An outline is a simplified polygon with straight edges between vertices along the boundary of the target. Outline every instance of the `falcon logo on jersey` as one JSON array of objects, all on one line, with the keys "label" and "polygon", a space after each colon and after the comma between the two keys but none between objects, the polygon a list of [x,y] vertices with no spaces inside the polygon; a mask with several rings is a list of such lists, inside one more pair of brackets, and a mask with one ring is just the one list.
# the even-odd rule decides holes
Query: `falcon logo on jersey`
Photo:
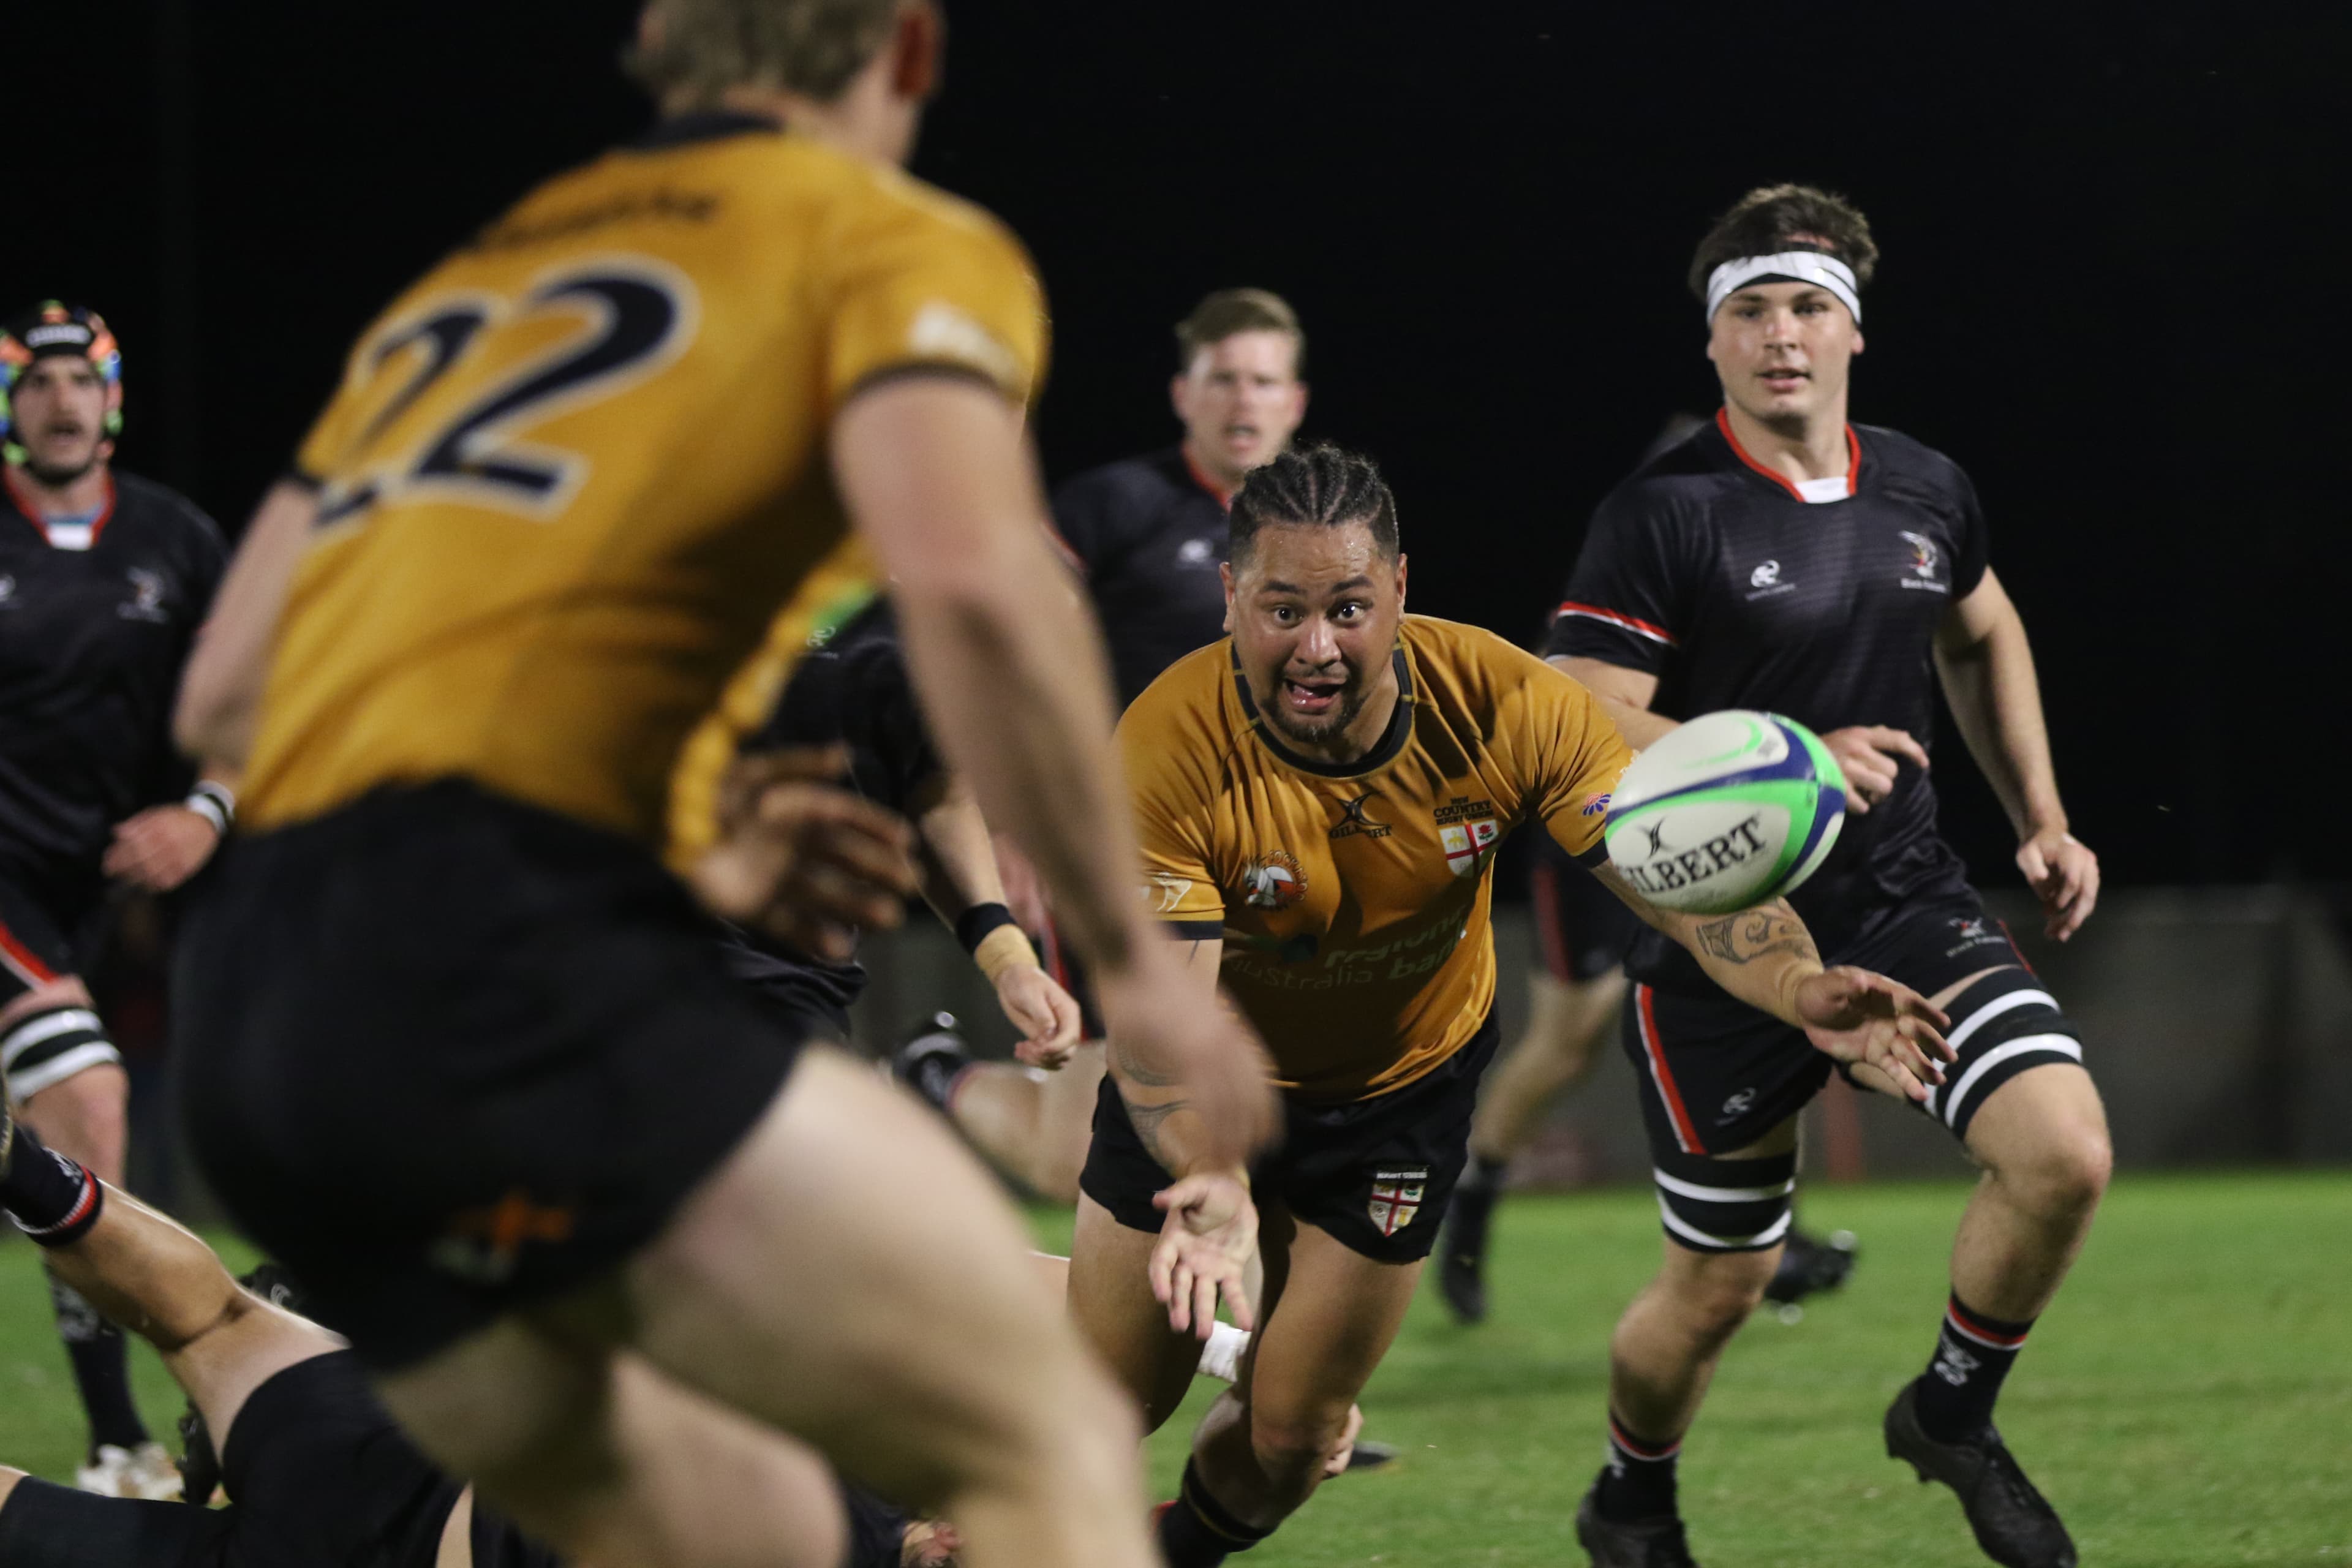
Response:
[{"label": "falcon logo on jersey", "polygon": [[12,575],[0,574],[0,607],[11,606],[16,596],[16,582]]},{"label": "falcon logo on jersey", "polygon": [[1252,907],[1273,910],[1287,909],[1300,901],[1306,890],[1306,877],[1298,861],[1287,852],[1278,850],[1248,864],[1244,871],[1245,902]]},{"label": "falcon logo on jersey", "polygon": [[1776,584],[1780,579],[1780,564],[1776,559],[1768,559],[1756,566],[1751,572],[1749,581],[1751,587],[1761,588]]},{"label": "falcon logo on jersey", "polygon": [[133,592],[133,598],[117,605],[117,614],[123,618],[162,623],[168,620],[168,614],[163,607],[163,598],[170,585],[168,579],[161,574],[144,568],[133,567],[126,573]]},{"label": "falcon logo on jersey", "polygon": [[1344,813],[1343,819],[1330,829],[1328,836],[1334,841],[1359,835],[1375,838],[1385,837],[1391,834],[1391,826],[1369,819],[1364,813],[1373,795],[1368,792],[1360,797],[1339,802]]},{"label": "falcon logo on jersey", "polygon": [[1900,531],[1900,537],[1911,546],[1912,557],[1907,569],[1908,574],[1898,579],[1900,585],[1906,589],[1949,593],[1948,584],[1937,580],[1939,554],[1938,547],[1932,538],[1917,532]]},{"label": "falcon logo on jersey", "polygon": [[1383,1237],[1391,1237],[1413,1221],[1423,1203],[1429,1173],[1426,1167],[1374,1171],[1367,1211],[1368,1216]]}]

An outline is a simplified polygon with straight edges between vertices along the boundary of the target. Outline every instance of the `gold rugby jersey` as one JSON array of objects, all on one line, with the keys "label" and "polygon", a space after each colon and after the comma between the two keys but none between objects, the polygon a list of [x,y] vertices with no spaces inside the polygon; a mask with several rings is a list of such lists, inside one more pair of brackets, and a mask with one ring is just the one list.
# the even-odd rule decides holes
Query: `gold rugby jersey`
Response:
[{"label": "gold rugby jersey", "polygon": [[1472,1039],[1493,1005],[1496,979],[1488,873],[1504,836],[1535,819],[1586,866],[1599,862],[1607,799],[1633,753],[1587,689],[1534,657],[1478,628],[1409,615],[1392,656],[1402,695],[1395,720],[1376,749],[1354,764],[1321,764],[1291,752],[1260,718],[1227,639],[1180,659],[1129,707],[1118,730],[1143,847],[1147,902],[1179,934],[1223,940],[1223,982],[1265,1038],[1285,1087],[1318,1101],[1371,1098],[1419,1079]]},{"label": "gold rugby jersey", "polygon": [[[301,449],[298,468],[320,484],[320,529],[291,584],[242,801],[248,823],[266,828],[326,812],[376,786],[452,776],[661,847],[674,769],[689,730],[715,710],[752,721],[810,635],[870,599],[876,579],[835,493],[825,443],[834,416],[860,384],[898,371],[937,366],[978,375],[1017,402],[1032,397],[1045,355],[1043,303],[1025,254],[995,220],[892,169],[858,161],[745,115],[681,119],[539,188],[408,289],[358,342],[341,387]],[[675,826],[689,848],[709,832],[707,795],[728,750],[725,736],[679,778]]]}]

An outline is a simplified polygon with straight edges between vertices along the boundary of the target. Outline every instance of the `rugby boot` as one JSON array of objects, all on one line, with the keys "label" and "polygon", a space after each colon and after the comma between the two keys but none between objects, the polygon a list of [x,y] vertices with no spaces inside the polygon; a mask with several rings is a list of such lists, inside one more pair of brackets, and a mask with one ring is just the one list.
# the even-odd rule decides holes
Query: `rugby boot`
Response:
[{"label": "rugby boot", "polygon": [[154,1501],[179,1501],[184,1492],[181,1472],[161,1444],[150,1441],[130,1447],[103,1444],[92,1451],[88,1462],[76,1469],[76,1486],[79,1490],[106,1497]]},{"label": "rugby boot", "polygon": [[1774,1275],[1765,1289],[1765,1299],[1784,1305],[1798,1303],[1810,1294],[1839,1289],[1851,1273],[1857,1257],[1855,1240],[1851,1232],[1838,1231],[1825,1240],[1791,1228]]},{"label": "rugby boot", "polygon": [[1581,1500],[1575,1518],[1576,1537],[1588,1553],[1594,1568],[1698,1568],[1688,1551],[1684,1525],[1677,1515],[1670,1514],[1625,1522],[1601,1518],[1597,1510],[1598,1481]]},{"label": "rugby boot", "polygon": [[945,1114],[955,1079],[972,1060],[954,1015],[942,1011],[930,1016],[891,1059],[892,1077]]},{"label": "rugby boot", "polygon": [[2054,1510],[2028,1479],[1991,1425],[1955,1443],[1937,1443],[1918,1425],[1916,1384],[1906,1384],[1885,1413],[1885,1433],[1887,1454],[1911,1464],[1922,1482],[1941,1481],[1957,1494],[1981,1551],[2006,1568],[2076,1568],[2076,1551]]},{"label": "rugby boot", "polygon": [[1396,1459],[1399,1451],[1394,1446],[1375,1440],[1359,1439],[1353,1446],[1345,1472],[1361,1472],[1386,1467]]},{"label": "rugby boot", "polygon": [[1438,1247],[1438,1282],[1442,1297],[1457,1322],[1469,1325],[1484,1322],[1488,1310],[1483,1270],[1492,1215],[1501,1191],[1499,1184],[1457,1186]]}]

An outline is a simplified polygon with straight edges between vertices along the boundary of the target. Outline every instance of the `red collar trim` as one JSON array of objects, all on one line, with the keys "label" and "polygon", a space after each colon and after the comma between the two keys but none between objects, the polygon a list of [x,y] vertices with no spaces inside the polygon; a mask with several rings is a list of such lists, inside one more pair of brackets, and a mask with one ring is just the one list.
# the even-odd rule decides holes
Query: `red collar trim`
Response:
[{"label": "red collar trim", "polygon": [[1191,478],[1197,486],[1215,499],[1222,507],[1229,510],[1236,489],[1230,489],[1221,487],[1194,459],[1188,447],[1180,447],[1180,452]]},{"label": "red collar trim", "polygon": [[[47,524],[14,465],[5,468],[5,483],[15,508],[29,524],[40,531],[46,542],[52,542]],[[89,544],[93,549],[115,509],[117,498],[116,487],[110,471],[102,475],[105,485],[105,500],[89,526]]]},{"label": "red collar trim", "polygon": [[[1727,417],[1727,409],[1719,407],[1715,423],[1734,453],[1744,465],[1775,483],[1792,498],[1801,500],[1805,499],[1795,484],[1780,472],[1758,460],[1739,442]],[[1851,458],[1847,476],[1847,495],[1849,499],[1857,493],[1862,454],[1858,438],[1849,423],[1844,430]]]}]

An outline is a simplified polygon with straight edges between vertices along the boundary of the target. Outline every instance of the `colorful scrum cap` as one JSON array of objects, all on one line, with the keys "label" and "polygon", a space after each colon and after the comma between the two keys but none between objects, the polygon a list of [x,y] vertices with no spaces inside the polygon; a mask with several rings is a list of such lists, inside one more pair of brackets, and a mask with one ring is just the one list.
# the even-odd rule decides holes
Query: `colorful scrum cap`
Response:
[{"label": "colorful scrum cap", "polygon": [[[51,300],[17,315],[0,327],[0,440],[13,433],[13,414],[8,395],[24,371],[40,358],[60,355],[85,359],[98,366],[104,380],[111,385],[121,380],[121,356],[118,342],[101,316],[92,310]],[[119,407],[107,412],[104,430],[109,437],[120,435],[122,422]],[[24,461],[23,450],[9,439],[5,457],[12,463]]]}]

